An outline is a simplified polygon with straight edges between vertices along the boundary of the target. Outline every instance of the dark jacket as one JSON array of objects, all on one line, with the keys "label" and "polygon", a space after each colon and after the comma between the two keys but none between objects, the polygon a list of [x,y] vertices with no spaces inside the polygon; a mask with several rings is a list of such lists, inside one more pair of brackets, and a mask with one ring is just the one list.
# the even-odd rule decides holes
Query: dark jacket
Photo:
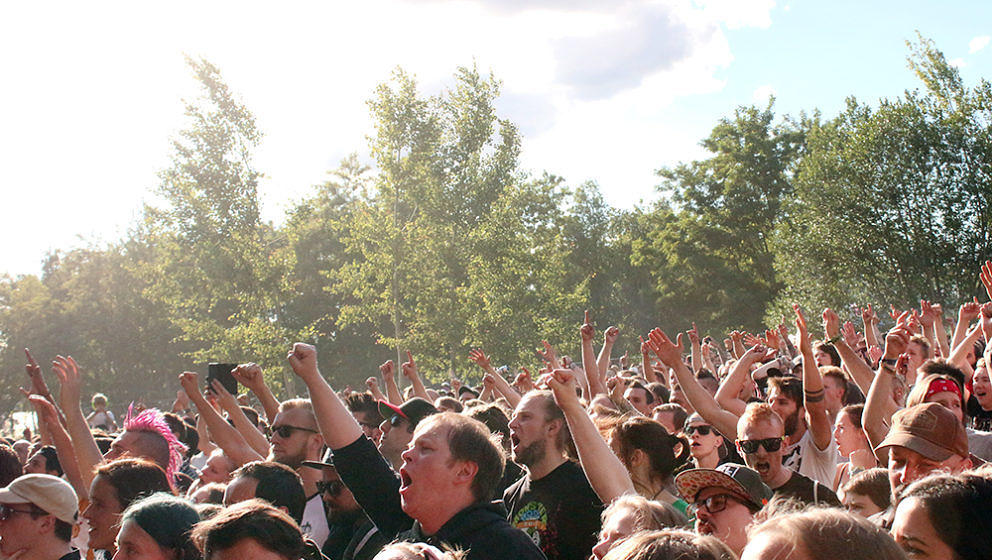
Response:
[{"label": "dark jacket", "polygon": [[448,548],[468,551],[466,558],[470,560],[488,560],[521,559],[544,560],[545,556],[526,534],[509,524],[506,511],[501,502],[475,504],[460,511],[446,523],[433,535],[424,535],[418,522],[409,530],[397,535],[398,540],[427,543],[440,548]]}]

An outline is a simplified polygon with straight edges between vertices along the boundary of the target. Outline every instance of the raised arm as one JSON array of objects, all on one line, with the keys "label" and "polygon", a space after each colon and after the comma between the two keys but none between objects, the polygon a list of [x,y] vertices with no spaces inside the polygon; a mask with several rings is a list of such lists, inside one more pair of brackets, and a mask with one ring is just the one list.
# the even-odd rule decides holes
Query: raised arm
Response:
[{"label": "raised arm", "polygon": [[645,342],[643,337],[639,335],[640,346],[642,374],[648,382],[659,382],[668,387],[668,381],[662,376],[659,378],[655,373],[650,356],[651,351],[649,342]]},{"label": "raised arm", "polygon": [[234,426],[244,438],[246,443],[259,455],[264,456],[268,454],[270,447],[269,442],[265,435],[258,429],[257,425],[252,423],[241,408],[235,396],[230,394],[219,380],[214,379],[210,387],[217,396],[217,401],[221,408],[226,411],[228,418],[233,422]]},{"label": "raised arm", "polygon": [[76,457],[75,450],[69,434],[59,422],[59,417],[56,407],[52,402],[41,395],[24,393],[38,415],[39,421],[44,423],[50,435],[55,448],[66,479],[76,492],[80,500],[88,499],[89,486],[83,481]]},{"label": "raised arm", "polygon": [[967,360],[967,356],[974,346],[974,345],[982,336],[981,324],[977,323],[971,328],[967,332],[965,336],[955,347],[951,352],[948,358],[949,362],[963,371],[970,380],[974,373],[970,363]]},{"label": "raised arm", "polygon": [[736,415],[743,414],[746,404],[739,396],[745,384],[749,379],[749,375],[753,364],[766,356],[766,350],[758,344],[746,351],[734,365],[729,374],[717,391],[715,399],[722,408]]},{"label": "raised arm", "polygon": [[699,384],[692,373],[682,360],[683,345],[681,332],[677,337],[677,344],[673,343],[664,332],[656,328],[648,335],[652,348],[663,364],[673,369],[685,396],[694,409],[708,422],[724,435],[735,439],[738,416],[721,408],[712,395]]},{"label": "raised arm", "polygon": [[[393,360],[388,360],[379,366],[379,370],[386,388],[386,392],[389,402],[397,406],[403,404],[404,400],[397,385],[395,377],[395,366]],[[452,388],[457,391],[453,386]]]},{"label": "raised arm", "polygon": [[825,391],[822,378],[814,357],[811,340],[806,319],[798,305],[794,305],[801,353],[803,357],[803,382],[805,415],[812,439],[817,449],[824,450],[830,445],[833,427],[824,400]]},{"label": "raised arm", "polygon": [[608,504],[621,495],[636,493],[633,483],[625,466],[612,451],[581,404],[576,394],[576,382],[570,370],[558,369],[547,377],[547,385],[552,390],[555,401],[564,414],[568,427],[577,450],[582,468],[591,486],[602,502]]},{"label": "raised arm", "polygon": [[871,368],[857,353],[849,344],[840,331],[840,320],[836,313],[829,308],[825,308],[822,315],[824,331],[828,339],[832,340],[842,360],[844,366],[862,392],[867,393],[875,376]]},{"label": "raised arm", "polygon": [[884,352],[880,363],[878,372],[867,394],[863,414],[863,430],[873,448],[882,442],[887,434],[892,415],[898,408],[892,397],[893,382],[892,377],[897,373],[897,366],[906,361],[902,356],[909,342],[910,336],[906,328],[897,324],[886,336],[886,343]]},{"label": "raised arm", "polygon": [[213,440],[237,466],[250,462],[264,459],[263,455],[255,451],[248,443],[238,429],[230,425],[206,399],[200,391],[198,384],[198,374],[191,372],[184,372],[179,377],[181,385],[198,411],[200,417],[205,423]]},{"label": "raised arm", "polygon": [[603,380],[606,378],[609,367],[609,363],[611,358],[612,350],[619,335],[619,330],[614,326],[609,326],[604,332],[604,343],[597,359],[598,371],[599,378]]},{"label": "raised arm", "polygon": [[279,409],[279,402],[275,397],[265,382],[262,370],[256,363],[245,363],[237,366],[231,373],[236,380],[253,392],[263,408],[266,420],[270,426],[273,423]]},{"label": "raised arm", "polygon": [[690,362],[693,373],[699,372],[702,368],[701,342],[695,322],[692,322],[692,328],[686,332],[690,341]]},{"label": "raised arm", "polygon": [[511,407],[514,409],[521,399],[520,394],[511,386],[509,382],[492,367],[489,357],[481,349],[474,349],[470,351],[469,359],[476,363],[485,373],[486,377],[492,377],[492,381],[495,391],[505,398]]},{"label": "raised arm", "polygon": [[957,325],[956,324],[952,341],[950,345],[952,349],[957,347],[967,335],[969,325],[979,316],[980,310],[980,305],[976,298],[971,302],[967,302],[959,308]]},{"label": "raised arm", "polygon": [[407,350],[408,361],[401,364],[401,374],[410,381],[413,389],[413,394],[430,402],[432,401],[420,377],[413,357],[411,352]]},{"label": "raised arm", "polygon": [[363,435],[361,426],[318,370],[315,347],[307,344],[295,343],[287,358],[294,372],[307,386],[318,424],[326,444],[333,450],[344,447],[354,442]]},{"label": "raised arm", "polygon": [[65,415],[67,431],[72,440],[82,484],[88,488],[94,478],[97,465],[102,462],[103,457],[82,412],[80,401],[82,375],[76,362],[72,357],[57,356],[53,364],[53,370],[56,374],[61,384],[60,402],[62,410]]},{"label": "raised arm", "polygon": [[607,389],[601,377],[598,362],[593,347],[593,340],[595,331],[590,319],[588,310],[584,313],[584,324],[580,327],[582,368],[585,373],[586,381],[589,385],[583,390],[586,396],[590,401],[596,394],[607,394]]},{"label": "raised arm", "polygon": [[372,395],[375,400],[380,401],[384,401],[388,400],[386,396],[380,391],[378,380],[375,376],[371,376],[366,379],[366,385],[369,391]]}]

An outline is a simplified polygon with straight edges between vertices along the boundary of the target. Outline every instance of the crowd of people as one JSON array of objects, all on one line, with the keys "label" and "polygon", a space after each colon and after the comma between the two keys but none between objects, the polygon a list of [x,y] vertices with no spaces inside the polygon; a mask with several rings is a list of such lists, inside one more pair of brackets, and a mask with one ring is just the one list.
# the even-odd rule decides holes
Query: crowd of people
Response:
[{"label": "crowd of people", "polygon": [[[88,416],[82,403],[84,376],[73,358],[58,356],[51,364],[60,391],[53,397],[40,367],[28,351],[26,397],[38,416],[38,430],[0,446],[0,556],[10,560],[109,558],[134,560],[495,559],[717,560],[924,559],[973,560],[992,558],[992,393],[989,372],[992,344],[992,302],[962,304],[950,330],[939,305],[921,300],[919,309],[890,310],[892,325],[883,336],[873,307],[862,309],[861,324],[843,323],[830,308],[822,311],[823,340],[813,340],[804,311],[761,333],[730,332],[721,345],[693,328],[672,338],[658,328],[641,338],[640,361],[612,357],[619,330],[607,327],[598,353],[595,328],[588,312],[578,332],[579,360],[572,360],[544,342],[540,375],[496,369],[481,348],[468,356],[481,370],[482,382],[475,387],[452,380],[431,388],[424,383],[411,353],[403,364],[385,362],[363,391],[335,390],[319,370],[315,347],[299,342],[288,351],[288,364],[309,394],[279,401],[267,386],[260,366],[246,362],[230,372],[247,392],[233,395],[218,379],[202,386],[197,373],[181,373],[175,402],[169,411],[129,406],[119,422],[102,394],[93,395]],[[985,263],[979,276],[992,300],[992,263]],[[409,381],[402,392],[397,377]]]}]

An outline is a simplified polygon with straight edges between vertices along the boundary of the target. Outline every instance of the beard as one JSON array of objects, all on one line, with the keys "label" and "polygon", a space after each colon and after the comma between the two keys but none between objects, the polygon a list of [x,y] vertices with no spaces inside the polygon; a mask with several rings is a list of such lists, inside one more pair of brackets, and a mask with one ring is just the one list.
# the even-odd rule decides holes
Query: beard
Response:
[{"label": "beard", "polygon": [[520,448],[513,452],[513,458],[515,462],[521,465],[528,466],[536,465],[544,459],[547,454],[547,443],[543,440],[539,440]]},{"label": "beard", "polygon": [[326,517],[329,525],[335,525],[348,526],[352,525],[358,520],[361,515],[363,510],[360,507],[353,510],[342,510],[329,506],[325,503],[325,507],[327,511]]},{"label": "beard", "polygon": [[784,419],[784,429],[785,435],[790,436],[795,433],[798,428],[799,422],[799,414],[798,409],[796,411]]}]

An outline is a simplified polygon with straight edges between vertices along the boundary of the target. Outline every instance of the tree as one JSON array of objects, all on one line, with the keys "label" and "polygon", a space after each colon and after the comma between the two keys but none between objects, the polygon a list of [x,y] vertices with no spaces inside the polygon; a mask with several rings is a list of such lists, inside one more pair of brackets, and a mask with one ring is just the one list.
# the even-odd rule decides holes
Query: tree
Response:
[{"label": "tree", "polygon": [[832,120],[809,130],[807,154],[800,166],[794,196],[775,237],[776,265],[785,287],[774,310],[782,309],[795,300],[814,308],[887,303],[912,306],[921,298],[955,304],[980,294],[977,273],[981,262],[992,253],[992,191],[988,187],[992,172],[992,86],[985,80],[970,90],[929,39],[922,39],[911,47],[910,65],[924,84],[924,91],[909,91],[895,100],[883,100],[875,110],[850,98],[845,111]]},{"label": "tree", "polygon": [[658,190],[670,196],[645,217],[648,234],[633,243],[633,258],[635,263],[651,271],[657,292],[657,304],[664,323],[679,329],[687,327],[690,319],[697,321],[701,329],[760,328],[765,308],[781,288],[775,274],[769,239],[781,211],[782,201],[791,194],[793,169],[802,152],[804,135],[801,127],[787,121],[775,125],[771,102],[763,111],[755,107],[739,108],[731,118],[722,119],[701,144],[713,154],[709,158],[657,171],[663,180]]}]

